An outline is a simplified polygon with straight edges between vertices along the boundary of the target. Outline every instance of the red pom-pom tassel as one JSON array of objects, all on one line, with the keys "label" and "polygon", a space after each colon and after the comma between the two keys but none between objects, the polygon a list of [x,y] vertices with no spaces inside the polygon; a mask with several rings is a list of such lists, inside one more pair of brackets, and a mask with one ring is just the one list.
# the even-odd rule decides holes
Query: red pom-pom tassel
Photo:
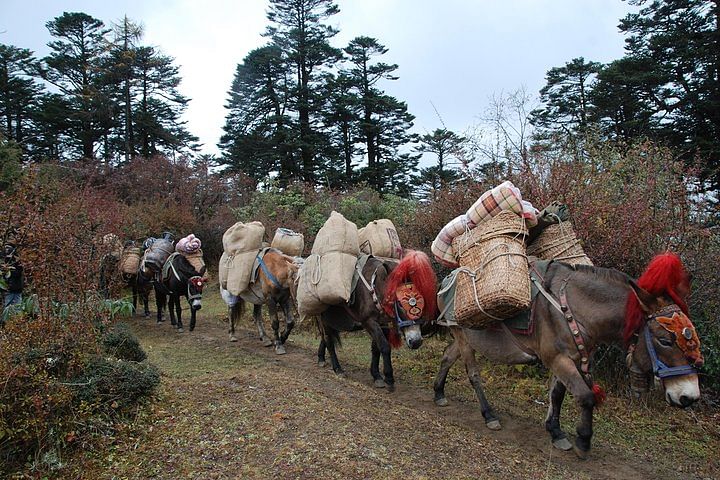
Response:
[{"label": "red pom-pom tassel", "polygon": [[592,389],[594,395],[595,401],[595,407],[599,407],[605,402],[607,395],[601,386],[594,382]]}]

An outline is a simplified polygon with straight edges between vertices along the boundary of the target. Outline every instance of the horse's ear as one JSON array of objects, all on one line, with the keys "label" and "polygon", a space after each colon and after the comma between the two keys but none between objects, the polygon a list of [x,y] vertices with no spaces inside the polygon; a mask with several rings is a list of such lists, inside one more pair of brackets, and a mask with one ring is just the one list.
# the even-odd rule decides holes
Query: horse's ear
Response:
[{"label": "horse's ear", "polygon": [[629,282],[632,289],[639,302],[641,308],[646,314],[650,314],[658,310],[659,307],[658,298],[639,286],[632,278]]},{"label": "horse's ear", "polygon": [[299,268],[299,267],[296,263],[286,260],[285,260],[291,270],[297,272]]}]

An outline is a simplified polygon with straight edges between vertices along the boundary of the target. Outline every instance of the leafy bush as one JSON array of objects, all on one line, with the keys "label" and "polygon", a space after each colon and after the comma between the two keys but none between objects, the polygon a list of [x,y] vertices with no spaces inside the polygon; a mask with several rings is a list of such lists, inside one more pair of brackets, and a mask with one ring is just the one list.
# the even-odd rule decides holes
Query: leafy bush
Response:
[{"label": "leafy bush", "polygon": [[131,361],[140,362],[146,359],[146,354],[142,348],[137,338],[126,323],[118,322],[111,327],[103,336],[102,342],[105,352],[119,359]]},{"label": "leafy bush", "polygon": [[153,365],[99,356],[93,356],[86,365],[81,376],[75,379],[73,383],[77,385],[76,400],[87,405],[92,405],[104,412],[120,411],[124,408],[134,405],[143,398],[149,396],[160,383],[159,371]]}]

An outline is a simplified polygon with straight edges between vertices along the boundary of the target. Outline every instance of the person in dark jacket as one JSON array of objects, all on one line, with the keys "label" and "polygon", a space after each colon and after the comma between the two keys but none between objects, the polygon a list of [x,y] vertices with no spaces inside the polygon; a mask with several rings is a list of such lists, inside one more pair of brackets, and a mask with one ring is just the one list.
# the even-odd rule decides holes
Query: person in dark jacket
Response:
[{"label": "person in dark jacket", "polygon": [[19,261],[15,245],[11,244],[6,244],[4,248],[4,265],[2,270],[4,279],[6,284],[4,293],[3,306],[4,309],[11,305],[22,303],[22,294],[24,286],[24,275],[23,268]]}]

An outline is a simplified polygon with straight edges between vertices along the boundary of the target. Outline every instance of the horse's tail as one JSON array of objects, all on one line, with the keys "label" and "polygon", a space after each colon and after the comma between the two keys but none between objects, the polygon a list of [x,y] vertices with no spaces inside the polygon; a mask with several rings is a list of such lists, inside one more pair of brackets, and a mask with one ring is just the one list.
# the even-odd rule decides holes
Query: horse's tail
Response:
[{"label": "horse's tail", "polygon": [[421,251],[411,250],[406,250],[406,254],[395,269],[389,274],[386,285],[385,296],[383,303],[383,307],[386,313],[393,318],[395,314],[394,310],[395,294],[398,287],[404,283],[409,282],[413,283],[423,297],[425,304],[424,315],[427,320],[435,319],[436,313],[437,278],[427,255]]},{"label": "horse's tail", "polygon": [[[654,257],[638,280],[637,285],[653,295],[669,295],[685,314],[689,315],[688,308],[685,300],[678,291],[689,292],[690,277],[680,259],[675,253],[665,252]],[[640,303],[636,295],[629,295],[626,306],[626,320],[623,335],[624,340],[627,344],[634,334],[641,326],[645,315],[641,308]]]}]

